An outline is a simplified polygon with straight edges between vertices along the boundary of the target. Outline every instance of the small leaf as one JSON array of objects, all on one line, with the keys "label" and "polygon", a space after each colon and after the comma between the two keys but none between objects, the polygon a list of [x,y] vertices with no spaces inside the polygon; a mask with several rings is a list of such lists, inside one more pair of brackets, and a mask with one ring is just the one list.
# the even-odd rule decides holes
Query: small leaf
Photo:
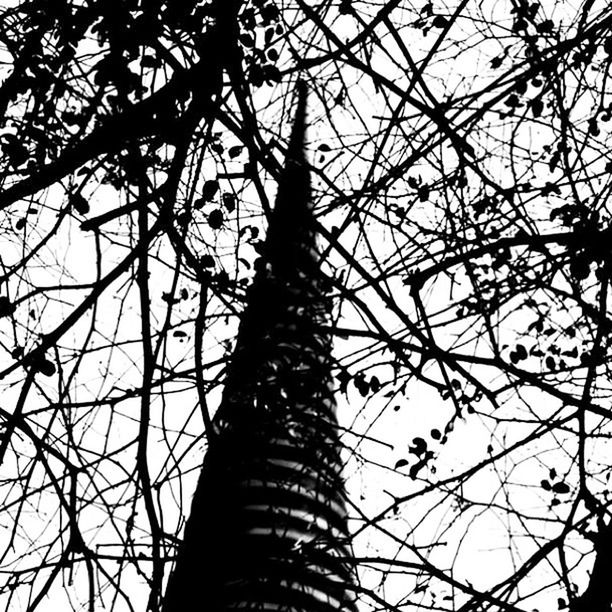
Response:
[{"label": "small leaf", "polygon": [[204,268],[209,268],[214,267],[215,263],[215,261],[212,255],[208,254],[204,255],[200,258],[200,265]]},{"label": "small leaf", "polygon": [[265,77],[268,80],[274,82],[280,82],[282,76],[278,68],[275,65],[267,64],[263,66]]},{"label": "small leaf", "polygon": [[53,375],[56,371],[56,367],[52,362],[47,359],[42,359],[37,365],[37,371],[45,376],[49,377]]},{"label": "small leaf", "polygon": [[408,465],[408,461],[405,459],[399,459],[396,463],[394,467],[394,469],[397,469],[405,466]]},{"label": "small leaf", "polygon": [[239,35],[239,42],[244,46],[250,48],[254,46],[254,39],[252,35],[246,32]]},{"label": "small leaf", "polygon": [[370,390],[369,384],[367,382],[363,374],[359,374],[354,378],[353,382],[356,388],[362,397],[366,397]]},{"label": "small leaf", "polygon": [[573,276],[577,280],[585,280],[590,274],[590,263],[586,256],[578,254],[578,255],[573,257],[573,258],[570,262],[570,270]]},{"label": "small leaf", "polygon": [[541,484],[542,488],[548,491],[550,491],[551,490],[551,486],[548,480],[544,479],[541,482]]},{"label": "small leaf", "polygon": [[88,202],[79,192],[70,196],[69,205],[77,212],[82,215],[88,214],[90,210],[90,206]]},{"label": "small leaf", "polygon": [[206,201],[212,201],[219,188],[219,185],[217,180],[206,180],[202,188],[202,198]]},{"label": "small leaf", "polygon": [[527,89],[527,81],[525,80],[520,80],[514,85],[513,90],[516,92],[521,95],[525,93]]},{"label": "small leaf", "polygon": [[432,26],[435,27],[442,28],[446,27],[448,23],[448,19],[445,16],[441,15],[436,15],[433,20],[432,22]]},{"label": "small leaf", "polygon": [[18,230],[20,230],[24,228],[26,224],[26,220],[25,218],[21,218],[17,220],[15,224],[15,228]]},{"label": "small leaf", "polygon": [[39,353],[37,350],[34,354],[29,357],[28,361],[31,367],[34,372],[38,372],[46,376],[51,376],[55,373],[56,369],[54,364]]},{"label": "small leaf", "polygon": [[571,489],[570,488],[566,483],[561,481],[556,483],[552,485],[552,490],[554,493],[561,494],[565,494],[569,493]]},{"label": "small leaf", "polygon": [[506,99],[505,104],[508,106],[512,108],[516,108],[516,107],[520,106],[520,102],[519,98],[516,94],[512,94]]},{"label": "small leaf", "polygon": [[431,437],[435,440],[440,440],[440,439],[442,435],[439,429],[432,429],[430,433]]},{"label": "small leaf", "polygon": [[228,212],[232,212],[236,207],[236,198],[234,194],[228,193],[223,193],[222,198],[222,202],[224,206],[228,211]]},{"label": "small leaf", "polygon": [[173,336],[176,337],[183,338],[187,336],[187,334],[185,331],[181,330],[176,330],[173,332]]},{"label": "small leaf", "polygon": [[221,209],[214,209],[208,216],[208,224],[212,229],[217,230],[221,228],[223,224],[224,220],[224,215]]},{"label": "small leaf", "polygon": [[328,144],[324,143],[320,145],[319,144],[318,150],[322,152],[327,152],[331,151],[331,147]]},{"label": "small leaf", "polygon": [[243,149],[243,146],[239,145],[231,147],[228,150],[228,154],[231,159],[234,159],[240,155]]},{"label": "small leaf", "polygon": [[494,58],[493,58],[490,63],[491,68],[494,69],[498,68],[502,65],[503,61],[503,56],[499,56]]},{"label": "small leaf", "polygon": [[418,456],[420,456],[426,451],[427,447],[427,442],[423,438],[419,437],[415,437],[412,442],[414,446],[408,449],[410,450],[408,451]]},{"label": "small leaf", "polygon": [[260,9],[260,14],[263,20],[266,25],[273,21],[278,20],[280,14],[279,10],[277,6],[273,4],[267,4]]},{"label": "small leaf", "polygon": [[544,106],[543,102],[540,98],[536,98],[536,99],[531,100],[530,105],[531,110],[534,117],[540,117],[543,111]]},{"label": "small leaf", "polygon": [[430,190],[428,185],[422,185],[418,190],[418,197],[420,202],[425,202],[429,200],[429,198]]}]

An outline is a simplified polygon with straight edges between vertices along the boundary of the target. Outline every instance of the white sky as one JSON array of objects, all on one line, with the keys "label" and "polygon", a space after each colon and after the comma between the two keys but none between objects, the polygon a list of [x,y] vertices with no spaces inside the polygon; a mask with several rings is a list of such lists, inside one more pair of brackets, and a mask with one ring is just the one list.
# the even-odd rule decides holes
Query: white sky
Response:
[{"label": "white sky", "polygon": [[[484,590],[506,577],[545,541],[558,535],[576,485],[574,421],[565,429],[544,435],[472,476],[461,490],[450,487],[413,498],[378,523],[361,531],[362,518],[351,510],[356,556],[395,558],[405,562],[430,563],[460,582]],[[403,391],[394,378],[390,352],[365,357],[368,379],[375,374],[383,384],[381,390],[366,402],[351,383],[346,397],[339,394],[339,420],[351,433],[342,436],[348,450],[346,472],[348,493],[365,517],[375,517],[397,497],[410,495],[467,470],[537,430],[537,422],[571,411],[543,393],[529,388],[501,393],[501,406],[494,412],[484,399],[473,414],[453,421],[454,407],[430,386],[412,379]],[[357,192],[370,171],[374,143],[383,143],[382,131],[412,76],[400,51],[382,25],[376,29],[386,48],[361,49],[359,57],[370,56],[372,68],[389,78],[389,89],[377,92],[370,78],[345,65],[339,75],[348,84],[351,102],[324,110],[343,88],[329,65],[312,71],[328,88],[311,94],[308,153],[321,178],[314,181],[324,226],[343,225],[349,213],[345,206],[328,211],[336,197]],[[40,378],[25,409],[40,434],[49,426],[49,442],[61,448],[71,427],[89,452],[69,460],[95,462],[95,452],[131,445],[101,466],[100,473],[79,475],[79,496],[92,501],[79,509],[79,524],[91,547],[110,555],[123,555],[117,532],[124,532],[132,509],[129,503],[139,408],[137,399],[95,408],[84,405],[65,412],[50,409],[58,395],[57,378]],[[179,516],[177,498],[188,504],[204,449],[202,425],[193,388],[193,320],[197,306],[197,283],[182,275],[175,294],[186,288],[189,296],[172,313],[172,324],[187,337],[169,336],[163,365],[186,373],[153,402],[149,460],[152,476],[167,476],[176,457],[188,473],[181,483],[164,484],[158,492],[164,531],[175,533]],[[407,267],[384,288],[409,320],[417,321],[416,307],[402,278],[416,261],[424,265],[444,255],[442,242],[422,237],[441,223],[440,199],[414,203],[414,192],[401,180],[369,205],[359,224],[350,224],[341,237],[345,249],[357,253],[371,275],[379,272],[368,256],[372,252],[391,269]],[[27,297],[34,287],[92,282],[96,277],[96,245],[92,234],[80,231],[78,218],[66,223],[20,281],[9,284],[8,292],[23,299],[20,312],[35,311],[14,327],[0,321],[6,368],[14,345],[33,346],[32,328],[44,334],[61,322],[86,293],[74,290]],[[507,68],[512,65],[510,2],[468,2],[466,11],[475,21],[460,18],[449,33],[463,51],[457,59],[444,46],[425,74],[429,94],[417,85],[411,95],[429,106],[485,88],[500,75],[489,64],[508,47]],[[98,349],[85,358],[70,386],[70,400],[79,403],[139,386],[141,372],[138,294],[121,280],[100,301],[90,348]],[[532,178],[517,153],[513,167],[505,165],[510,139],[539,154],[554,136],[549,124],[530,121],[517,128],[492,113],[465,134],[477,154],[485,148],[500,155],[481,162],[483,170],[503,188],[526,179],[543,184],[539,168]],[[208,205],[194,217],[196,252],[225,253],[221,263],[229,273],[248,279],[251,273],[236,257],[252,262],[255,253],[251,244],[235,250],[235,229],[248,223],[264,231],[260,201],[253,186],[241,191],[239,210],[220,233],[208,229],[205,216],[217,203]],[[56,494],[47,489],[22,506],[15,546],[0,565],[0,573],[45,562],[44,547],[56,537],[61,525]],[[420,605],[458,610],[466,597],[412,570],[382,578],[378,572],[363,570],[362,583],[404,611]],[[383,159],[372,170],[375,179],[436,136],[436,126],[408,103],[399,113],[406,121],[386,141]],[[49,481],[39,465],[29,474],[36,449],[22,436],[3,466],[6,478],[26,473],[29,480],[5,487],[4,496],[16,502],[0,519],[0,543],[9,539],[24,485],[30,490]],[[525,580],[518,594],[537,593],[517,606],[521,609],[555,610],[563,591],[558,584],[559,556],[552,555]],[[174,258],[168,243],[161,240],[151,254],[151,294],[157,330],[167,313],[161,295],[172,287]],[[275,91],[265,86],[253,97],[264,139],[288,132],[291,109],[283,109]],[[414,20],[411,2],[393,12],[402,39],[418,64],[435,43],[438,30],[431,28],[426,36],[408,25]],[[66,593],[76,608],[87,600],[86,573],[82,566],[73,576],[65,569],[44,609],[66,609]],[[470,339],[474,321],[466,318],[434,332],[440,346],[450,347],[469,338],[457,352],[490,356],[487,345]],[[103,275],[129,250],[134,222],[124,221],[107,226],[112,232],[101,242]],[[423,299],[430,314],[466,293],[467,277],[460,272],[452,285],[446,275],[426,286]],[[24,215],[29,205],[23,202],[0,222],[3,230],[2,262],[6,267],[22,258],[24,241],[13,230],[17,214]],[[62,188],[51,189],[44,210],[25,231],[27,245],[44,235],[57,219],[50,213],[65,201]],[[233,338],[236,322],[218,317],[205,338],[205,362],[213,363],[221,356],[219,342]],[[496,333],[502,343],[513,344],[517,329],[532,322],[534,314],[512,302]],[[370,288],[358,294],[388,332],[403,335],[403,324]],[[521,201],[531,221],[550,232],[549,213],[564,196]],[[135,610],[143,610],[147,592],[142,576],[126,565],[121,578]],[[84,189],[94,215],[112,209],[119,202],[116,189],[107,186]],[[436,459],[413,480],[408,473],[416,458],[408,450],[415,436],[425,438]],[[573,488],[557,507],[550,506],[553,495],[539,485],[553,467]],[[587,449],[594,462],[605,464],[593,487],[605,488],[609,432],[605,430]],[[239,170],[247,159],[244,154],[234,161],[204,160],[197,186],[219,173]],[[364,313],[346,303],[339,325],[368,332],[375,329]],[[92,322],[88,315],[62,340],[64,358],[84,341]],[[349,365],[353,352],[370,347],[371,341],[354,338],[336,341],[337,356]],[[406,206],[410,222],[404,232],[390,230],[384,219],[392,206]],[[2,408],[11,413],[18,399],[20,374],[4,379]],[[579,8],[569,1],[545,5],[545,16],[560,24]],[[432,184],[439,175],[433,154],[407,173]],[[341,16],[330,25],[340,40],[350,39],[360,27],[351,16]],[[494,389],[503,383],[498,373],[481,365],[470,370]],[[570,544],[583,553],[590,545],[574,535],[565,543],[569,567],[578,559]],[[146,547],[146,521],[139,503],[135,541]],[[446,143],[435,152],[450,168],[457,164],[457,155]],[[452,420],[454,428],[444,445],[432,439],[431,429],[443,430]],[[482,185],[472,172],[465,197],[472,200]],[[440,382],[439,366],[429,360],[422,373]],[[571,323],[571,312],[553,313],[559,329]],[[26,591],[19,591],[11,609],[27,609]],[[571,576],[582,588],[589,563],[585,563]],[[105,590],[98,609],[112,609],[112,589]],[[332,249],[329,262],[338,269],[346,267],[341,254]],[[119,503],[112,525],[102,501]],[[105,346],[114,333],[126,343],[111,351]],[[596,147],[580,152],[586,165],[598,156]],[[457,125],[474,110],[470,104],[465,112],[449,115]],[[58,477],[64,473],[61,463],[51,458],[48,465]],[[219,403],[218,385],[207,399],[212,410]],[[435,4],[434,12],[450,16],[454,7]],[[241,189],[241,182],[225,180],[221,190]],[[576,107],[577,116],[590,110],[590,97]],[[239,142],[225,130],[221,139],[228,147]],[[482,13],[495,24],[489,31],[477,19]],[[320,144],[328,144],[332,150],[320,163]],[[346,282],[352,288],[362,282],[353,271]],[[274,184],[268,177],[264,184],[269,198],[274,196]],[[470,507],[458,513],[461,496],[471,501]],[[532,357],[526,368],[536,371],[541,363]],[[114,574],[120,566],[111,560],[104,566]],[[393,468],[401,458],[410,461],[405,467]],[[211,312],[224,312],[218,302],[211,305]],[[421,359],[416,353],[408,358],[414,366]],[[118,599],[115,610],[130,608]],[[430,252],[423,255],[418,249],[427,243]],[[593,14],[606,5],[596,1]],[[356,435],[369,436],[356,445]],[[216,366],[206,376],[217,376]],[[73,578],[74,588],[64,588]]]}]

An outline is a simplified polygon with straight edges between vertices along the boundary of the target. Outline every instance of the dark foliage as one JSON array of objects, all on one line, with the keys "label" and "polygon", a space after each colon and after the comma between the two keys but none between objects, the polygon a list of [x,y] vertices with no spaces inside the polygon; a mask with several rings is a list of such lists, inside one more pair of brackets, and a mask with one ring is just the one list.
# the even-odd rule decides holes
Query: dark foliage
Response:
[{"label": "dark foliage", "polygon": [[[612,11],[607,2],[405,2],[229,0],[22,1],[5,3],[0,22],[1,191],[0,328],[2,402],[0,603],[6,609],[156,609],[176,553],[203,458],[210,446],[222,389],[235,374],[229,364],[248,293],[256,293],[255,262],[287,249],[288,233],[273,228],[270,200],[279,188],[297,81],[303,79],[310,90],[309,135],[304,160],[312,176],[312,208],[329,303],[318,336],[333,338],[331,357],[347,485],[348,530],[362,586],[355,586],[361,609],[407,610],[417,606],[459,610],[605,609],[610,600],[605,585],[610,514],[610,251]],[[299,254],[288,251],[283,265],[293,270]],[[263,314],[278,316],[281,296]]]}]

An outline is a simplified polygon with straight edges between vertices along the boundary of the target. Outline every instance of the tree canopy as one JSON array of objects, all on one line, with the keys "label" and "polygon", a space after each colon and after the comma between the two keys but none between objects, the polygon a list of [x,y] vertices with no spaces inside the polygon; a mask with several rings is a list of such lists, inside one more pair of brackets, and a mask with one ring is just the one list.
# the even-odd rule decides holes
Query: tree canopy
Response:
[{"label": "tree canopy", "polygon": [[0,23],[0,216],[0,383],[2,387],[0,454],[0,601],[6,609],[78,609],[139,610],[152,607],[172,563],[206,445],[206,431],[219,398],[245,296],[262,243],[288,139],[297,80],[309,87],[307,148],[318,229],[335,303],[335,358],[355,560],[360,577],[360,610],[401,610],[604,610],[612,601],[609,585],[610,513],[610,252],[612,11],[606,1],[399,2],[275,0],[63,0],[4,1]]}]

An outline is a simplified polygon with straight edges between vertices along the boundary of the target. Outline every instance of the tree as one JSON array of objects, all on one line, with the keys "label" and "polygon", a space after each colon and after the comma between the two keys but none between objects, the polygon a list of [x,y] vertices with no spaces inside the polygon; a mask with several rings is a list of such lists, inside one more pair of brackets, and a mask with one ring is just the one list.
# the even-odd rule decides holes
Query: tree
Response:
[{"label": "tree", "polygon": [[295,81],[302,77],[311,91],[308,160],[313,180],[312,198],[326,275],[330,278],[335,313],[327,331],[333,336],[340,425],[347,459],[349,530],[361,579],[359,608],[408,609],[417,605],[459,610],[605,609],[609,502],[609,202],[610,184],[608,80],[612,15],[606,3],[470,2],[447,3],[283,2],[45,2],[38,0],[7,5],[0,27],[3,54],[2,105],[2,287],[0,305],[3,354],[2,523],[7,526],[2,565],[4,607],[34,610],[48,600],[113,609],[155,607],[178,546],[205,448],[233,346],[285,154]]},{"label": "tree", "polygon": [[181,548],[164,600],[164,611],[184,610],[206,592],[206,606],[216,610],[247,609],[354,610],[351,566],[331,368],[331,339],[329,335],[330,303],[324,292],[328,281],[320,270],[310,200],[310,183],[304,152],[307,91],[302,83],[294,125],[274,211],[247,300],[225,384],[223,402],[209,426],[209,446],[194,497]]}]

